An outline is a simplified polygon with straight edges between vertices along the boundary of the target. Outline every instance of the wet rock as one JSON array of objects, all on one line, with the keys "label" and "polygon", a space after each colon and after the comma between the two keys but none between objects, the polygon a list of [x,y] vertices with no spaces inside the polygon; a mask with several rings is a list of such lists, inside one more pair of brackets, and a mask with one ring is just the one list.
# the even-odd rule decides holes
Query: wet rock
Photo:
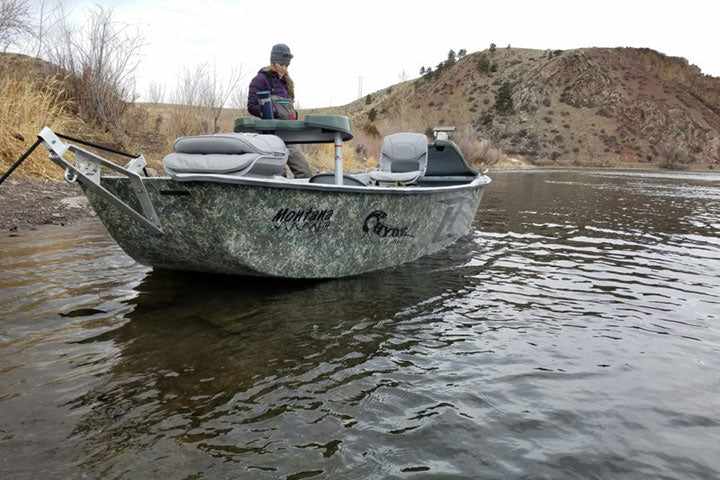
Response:
[{"label": "wet rock", "polygon": [[85,196],[75,196],[73,197],[68,197],[60,199],[60,203],[66,207],[64,208],[71,209],[85,209],[89,208],[89,202]]},{"label": "wet rock", "polygon": [[4,182],[0,187],[0,228],[9,231],[16,231],[20,229],[31,229],[38,225],[51,224],[69,224],[81,218],[89,216],[91,211],[79,187],[62,182],[46,182],[37,180],[21,179],[15,179]]}]

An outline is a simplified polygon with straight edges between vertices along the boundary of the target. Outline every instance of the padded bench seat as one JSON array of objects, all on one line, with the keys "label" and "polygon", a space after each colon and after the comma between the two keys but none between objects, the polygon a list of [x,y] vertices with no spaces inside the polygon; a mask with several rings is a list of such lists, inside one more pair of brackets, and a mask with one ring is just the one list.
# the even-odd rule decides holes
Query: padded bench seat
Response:
[{"label": "padded bench seat", "polygon": [[288,151],[283,141],[278,136],[249,133],[224,133],[222,134],[195,136],[178,138],[173,144],[174,152],[163,158],[163,167],[170,177],[178,181],[187,180],[187,174],[193,174],[192,179],[197,179],[198,175],[212,175],[219,174],[237,176],[270,176],[282,174],[288,159]]}]

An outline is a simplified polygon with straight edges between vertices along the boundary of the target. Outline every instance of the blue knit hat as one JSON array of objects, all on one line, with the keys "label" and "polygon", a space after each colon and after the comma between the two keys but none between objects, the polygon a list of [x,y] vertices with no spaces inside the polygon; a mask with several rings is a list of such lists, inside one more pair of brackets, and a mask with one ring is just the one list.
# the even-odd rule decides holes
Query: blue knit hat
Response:
[{"label": "blue knit hat", "polygon": [[284,44],[277,44],[272,47],[270,59],[270,63],[278,63],[285,64],[289,65],[291,60],[293,57],[288,46]]}]

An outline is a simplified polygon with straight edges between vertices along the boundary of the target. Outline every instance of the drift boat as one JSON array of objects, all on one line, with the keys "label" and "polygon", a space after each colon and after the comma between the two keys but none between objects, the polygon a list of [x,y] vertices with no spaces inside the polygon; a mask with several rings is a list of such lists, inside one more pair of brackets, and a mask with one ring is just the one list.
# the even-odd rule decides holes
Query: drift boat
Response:
[{"label": "drift boat", "polygon": [[[46,126],[38,135],[54,163],[64,169],[66,182],[79,182],[93,209],[120,247],[137,262],[156,268],[284,278],[333,278],[354,275],[399,265],[441,250],[468,233],[489,178],[469,167],[456,144],[442,136],[429,144],[424,134],[398,133],[384,138],[379,170],[355,174],[343,173],[342,144],[353,137],[347,117],[328,115],[307,115],[303,121],[238,118],[233,133],[178,138],[173,152],[162,161],[168,176],[147,176],[142,154],[123,167],[72,143],[65,143]],[[306,143],[335,143],[335,172],[317,174],[309,179],[292,179],[282,176],[288,156],[288,146]]]}]

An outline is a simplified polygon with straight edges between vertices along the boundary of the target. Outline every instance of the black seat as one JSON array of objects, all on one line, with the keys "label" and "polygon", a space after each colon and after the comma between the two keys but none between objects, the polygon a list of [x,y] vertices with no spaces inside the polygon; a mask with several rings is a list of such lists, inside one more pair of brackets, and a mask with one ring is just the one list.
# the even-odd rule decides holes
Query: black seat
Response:
[{"label": "black seat", "polygon": [[[309,183],[322,184],[335,184],[335,176],[334,172],[324,172],[313,175],[309,180]],[[365,184],[359,180],[355,178],[348,175],[343,175],[343,185],[352,186],[365,186]]]}]

